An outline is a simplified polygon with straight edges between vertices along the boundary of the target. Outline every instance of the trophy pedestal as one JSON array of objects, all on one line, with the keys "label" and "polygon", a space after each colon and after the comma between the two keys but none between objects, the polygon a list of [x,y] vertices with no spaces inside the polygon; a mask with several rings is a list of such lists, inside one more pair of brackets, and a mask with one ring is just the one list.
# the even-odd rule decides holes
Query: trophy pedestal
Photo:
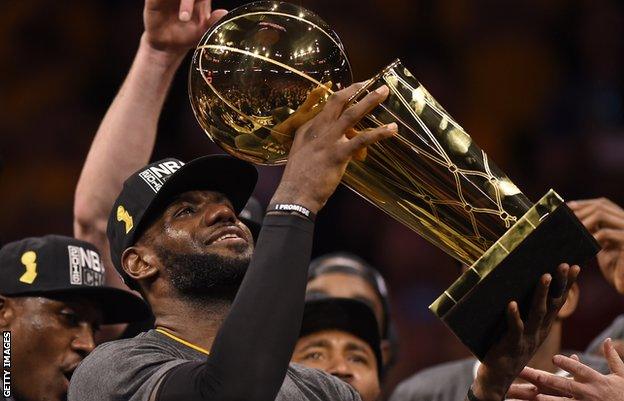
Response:
[{"label": "trophy pedestal", "polygon": [[505,309],[508,303],[513,300],[519,303],[521,315],[525,319],[530,307],[534,289],[541,275],[549,272],[556,278],[555,271],[560,263],[565,263],[583,265],[600,250],[600,246],[556,193],[551,190],[535,205],[449,288],[429,307],[471,351],[479,360],[483,359],[489,349],[504,333],[506,329]]}]

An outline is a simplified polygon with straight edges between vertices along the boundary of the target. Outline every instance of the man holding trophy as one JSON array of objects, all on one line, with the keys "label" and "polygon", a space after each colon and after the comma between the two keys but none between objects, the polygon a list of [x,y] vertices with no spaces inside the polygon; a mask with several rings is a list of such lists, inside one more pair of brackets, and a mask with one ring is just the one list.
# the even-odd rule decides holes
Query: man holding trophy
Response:
[{"label": "man holding trophy", "polygon": [[[333,378],[287,367],[298,332],[303,306],[304,285],[312,241],[313,219],[341,180],[391,215],[473,268],[435,304],[435,310],[483,362],[472,386],[466,390],[468,400],[499,400],[542,342],[580,269],[562,262],[578,262],[596,249],[584,241],[584,232],[570,229],[570,260],[557,253],[558,261],[527,258],[522,240],[552,220],[549,215],[561,214],[561,199],[551,194],[533,207],[512,182],[498,169],[399,62],[364,84],[349,85],[351,71],[340,40],[322,20],[308,11],[287,3],[261,2],[242,7],[224,18],[225,11],[211,11],[210,1],[147,0],[144,12],[145,31],[132,69],[103,122],[88,157],[77,193],[93,194],[94,182],[116,190],[92,197],[76,203],[78,233],[99,236],[97,243],[104,248],[115,246],[111,255],[120,274],[130,279],[152,305],[157,321],[168,334],[148,333],[124,344],[111,343],[90,356],[75,374],[70,390],[70,400],[97,399],[167,400],[172,399],[283,399],[302,393],[310,399],[358,399],[354,392]],[[218,303],[190,301],[170,278],[164,252],[211,253],[211,246],[190,249],[186,242],[196,228],[188,224],[175,239],[164,227],[169,211],[182,197],[198,204],[190,209],[221,210],[210,218],[197,218],[197,224],[210,231],[214,225],[240,225],[234,214],[239,208],[235,184],[248,181],[242,174],[224,170],[204,170],[205,179],[229,182],[228,186],[188,186],[163,201],[150,219],[133,221],[141,229],[131,241],[113,245],[121,223],[134,236],[129,219],[116,219],[110,208],[125,198],[113,198],[130,172],[146,164],[144,148],[153,146],[158,116],[174,73],[186,53],[209,27],[194,55],[189,84],[194,112],[209,136],[230,153],[245,160],[264,164],[287,163],[285,172],[269,212],[272,226],[305,225],[305,232],[292,249],[276,243],[280,229],[261,236],[244,281],[226,283],[232,291]],[[477,306],[484,300],[471,289],[482,286],[496,299],[500,310],[484,311],[484,327],[473,327],[474,335],[464,332],[462,305]],[[495,284],[499,263],[511,270],[520,266],[532,273],[519,276],[522,284],[517,292],[513,283],[501,291]],[[243,241],[247,245],[226,247],[243,265],[236,271],[244,273],[252,250],[248,235],[224,241]],[[121,371],[110,377],[117,360],[136,347],[142,354],[125,362]],[[175,346],[140,347],[161,335],[178,342]],[[268,303],[276,296],[275,289],[293,287],[288,299]],[[184,167],[178,162],[171,182],[182,182]],[[102,166],[114,165],[121,173],[101,176]],[[228,158],[230,165],[246,171],[251,167]],[[108,219],[109,242],[100,234]],[[194,351],[180,351],[181,344],[191,344]],[[482,332],[494,329],[495,335],[485,339]],[[563,215],[555,223],[572,225]],[[136,384],[135,372],[141,372],[143,382]],[[186,212],[178,217],[188,219],[195,212]],[[121,143],[128,147],[126,152],[118,152]],[[254,352],[243,352],[255,343]],[[240,189],[248,197],[252,189]]]}]

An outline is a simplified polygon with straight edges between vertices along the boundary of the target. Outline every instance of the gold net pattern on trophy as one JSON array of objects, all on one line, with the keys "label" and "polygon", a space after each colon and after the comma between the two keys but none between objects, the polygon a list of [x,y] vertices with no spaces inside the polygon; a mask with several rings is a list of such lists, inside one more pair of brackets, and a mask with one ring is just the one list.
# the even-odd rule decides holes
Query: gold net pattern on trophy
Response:
[{"label": "gold net pattern on trophy", "polygon": [[400,62],[396,61],[369,82],[356,99],[382,84],[388,85],[390,92],[388,99],[364,119],[359,128],[364,129],[397,121],[400,129],[395,137],[369,147],[365,160],[351,162],[344,180],[346,184],[370,201],[438,246],[463,263],[471,265],[531,207],[531,203],[501,170],[491,162],[484,151],[478,148],[463,128],[459,126]]}]

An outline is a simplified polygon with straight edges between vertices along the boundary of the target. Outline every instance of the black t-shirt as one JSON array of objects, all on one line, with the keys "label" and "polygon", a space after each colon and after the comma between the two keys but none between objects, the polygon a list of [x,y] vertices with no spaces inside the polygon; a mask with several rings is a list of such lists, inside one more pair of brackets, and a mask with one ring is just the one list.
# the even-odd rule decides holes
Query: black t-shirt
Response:
[{"label": "black t-shirt", "polygon": [[158,332],[151,331],[131,339],[115,341],[100,346],[86,358],[74,373],[70,385],[68,401],[147,401],[158,384],[158,401],[197,400],[311,400],[359,400],[359,396],[349,386],[330,376],[289,364],[290,359],[301,328],[308,268],[310,260],[314,224],[308,220],[294,215],[270,215],[265,218],[251,262],[228,315],[214,340],[209,357],[173,340]]},{"label": "black t-shirt", "polygon": [[[203,361],[207,356],[154,330],[151,330],[134,338],[106,343],[96,348],[74,373],[68,401],[148,401],[152,391],[161,378],[171,369],[189,361]],[[311,369],[291,363],[275,401],[295,400],[308,401],[340,400],[353,401],[360,399],[356,392],[347,384],[317,369]],[[241,377],[241,385],[245,381]]]}]

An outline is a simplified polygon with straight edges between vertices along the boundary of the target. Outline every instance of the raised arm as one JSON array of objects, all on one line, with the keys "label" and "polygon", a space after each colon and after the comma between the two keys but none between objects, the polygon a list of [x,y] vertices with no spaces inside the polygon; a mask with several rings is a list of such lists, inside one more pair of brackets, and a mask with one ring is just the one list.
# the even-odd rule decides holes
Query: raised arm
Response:
[{"label": "raised arm", "polygon": [[[107,260],[109,255],[106,237],[106,226],[109,213],[125,179],[132,173],[148,163],[154,146],[159,118],[163,104],[175,73],[188,50],[194,47],[206,30],[225,14],[225,10],[211,10],[211,0],[146,0],[143,17],[145,30],[141,37],[135,59],[123,84],[106,114],[96,134],[83,167],[76,190],[74,208],[74,235],[97,246]],[[105,262],[108,267],[107,283],[123,287],[110,262]]]},{"label": "raised arm", "polygon": [[[214,341],[210,356],[206,362],[190,362],[174,369],[165,376],[154,399],[159,401],[192,400],[273,400],[283,382],[293,349],[299,334],[303,312],[306,282],[312,244],[313,223],[306,218],[286,212],[269,211],[266,218],[250,265],[229,313]],[[361,117],[387,97],[388,89],[384,86],[344,112],[343,108],[351,95],[358,89],[360,85],[354,85],[331,96],[322,112],[300,128],[297,132],[283,177],[271,204],[299,205],[314,213],[321,209],[338,185],[350,160],[368,145],[393,135],[397,126],[384,126],[358,134],[352,139],[348,139],[346,133]]]}]

